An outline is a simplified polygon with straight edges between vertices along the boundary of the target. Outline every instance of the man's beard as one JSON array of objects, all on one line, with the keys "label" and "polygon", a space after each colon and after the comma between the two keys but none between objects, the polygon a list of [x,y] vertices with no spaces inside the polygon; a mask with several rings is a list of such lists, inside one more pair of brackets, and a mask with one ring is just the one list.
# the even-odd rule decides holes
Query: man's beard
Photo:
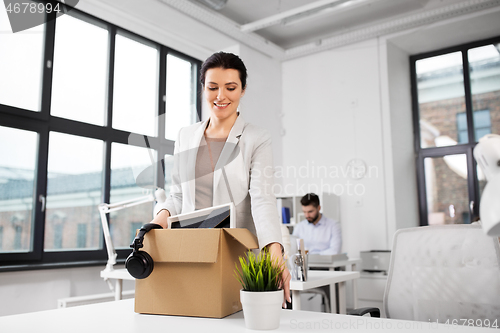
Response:
[{"label": "man's beard", "polygon": [[309,223],[313,223],[317,220],[319,216],[319,212],[318,211],[314,218],[310,219],[312,220],[308,219],[307,219]]}]

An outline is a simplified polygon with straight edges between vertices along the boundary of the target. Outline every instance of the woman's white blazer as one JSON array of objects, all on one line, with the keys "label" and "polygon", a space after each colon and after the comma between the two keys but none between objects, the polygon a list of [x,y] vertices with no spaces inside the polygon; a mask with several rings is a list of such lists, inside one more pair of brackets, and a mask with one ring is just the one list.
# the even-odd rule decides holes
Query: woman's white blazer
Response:
[{"label": "woman's white blazer", "polygon": [[[282,244],[281,227],[275,197],[273,193],[274,173],[272,153],[271,138],[268,132],[244,121],[240,114],[230,132],[215,168],[213,179],[213,206],[233,202],[236,210],[236,227],[248,229],[257,236],[260,248],[274,242]],[[207,126],[208,120],[181,129],[175,144],[171,186],[169,195],[165,203],[156,207],[156,213],[163,208],[169,210],[171,216],[195,211],[195,167],[197,154],[201,139]]]}]

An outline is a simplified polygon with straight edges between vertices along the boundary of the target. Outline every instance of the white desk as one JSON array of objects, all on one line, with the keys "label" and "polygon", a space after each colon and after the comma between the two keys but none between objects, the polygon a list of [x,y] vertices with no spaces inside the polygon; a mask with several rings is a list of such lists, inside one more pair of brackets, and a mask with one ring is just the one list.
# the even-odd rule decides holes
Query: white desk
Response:
[{"label": "white desk", "polygon": [[309,289],[330,285],[330,301],[332,314],[337,312],[336,305],[336,299],[335,284],[339,284],[339,292],[338,296],[339,302],[339,306],[338,313],[345,314],[346,310],[345,282],[351,280],[357,279],[361,276],[359,272],[328,271],[327,271],[314,271],[308,270],[307,282],[293,281],[290,282],[290,288],[292,292],[292,310],[301,310],[300,291],[305,291]]},{"label": "white desk", "polygon": [[[115,300],[121,300],[122,296],[123,280],[135,280],[128,272],[126,269],[122,269],[106,270],[106,269],[100,272],[101,278],[108,279],[115,279],[115,285],[114,290],[115,296]],[[354,308],[357,308],[357,294],[356,281],[359,277],[359,272],[356,277],[351,277],[354,275],[344,274],[338,274],[335,276],[346,278],[343,282],[339,280],[335,282],[324,283],[313,287],[309,287],[305,289],[298,289],[300,286],[294,284],[294,288],[297,290],[304,290],[326,285],[337,283],[339,283],[339,288],[342,287],[342,291],[339,290],[339,305],[342,301],[342,305],[339,306],[341,313],[345,313],[345,286],[344,282],[352,280],[353,282]],[[332,272],[335,267],[346,267],[347,271],[356,271],[356,264],[360,263],[362,259],[348,259],[350,260],[336,262],[328,264],[310,264],[309,267],[328,267]],[[299,299],[294,301],[295,303],[296,309],[300,310],[300,297],[295,297]],[[330,302],[335,305],[331,306],[332,312],[336,312],[336,303]],[[315,274],[321,271],[313,271],[312,275],[316,276]],[[311,275],[311,270],[307,272]],[[335,289],[333,287],[333,293],[335,293]],[[336,271],[339,273],[344,273],[342,272]],[[291,281],[294,283],[298,281]],[[332,287],[331,289],[331,294],[332,296]],[[314,282],[318,284],[318,281]],[[331,296],[330,300],[332,301]]]},{"label": "white desk", "polygon": [[328,268],[331,270],[334,270],[334,268],[341,267],[345,267],[345,270],[350,271],[354,271],[356,270],[356,266],[357,264],[361,264],[362,260],[359,258],[352,258],[354,259],[350,259],[339,261],[335,261],[332,263],[313,263],[309,262],[309,267]]},{"label": "white desk", "polygon": [[[202,332],[231,333],[245,331],[244,317],[241,311],[225,318],[219,319],[154,315],[143,315],[134,313],[134,299],[103,303],[16,315],[0,317],[0,325],[2,332],[30,333],[37,332],[66,333],[112,332],[129,333],[160,332]],[[424,322],[417,322],[353,316],[304,311],[282,310],[279,329],[272,332],[314,332],[319,331],[338,332],[351,330],[380,333],[385,331],[402,332],[420,332],[424,331],[435,332],[476,332],[480,333],[497,332],[498,330],[475,327],[459,326],[453,326]]]},{"label": "white desk", "polygon": [[[359,258],[355,258],[351,259],[339,261],[336,261],[332,263],[308,263],[309,268],[327,268],[331,271],[335,270],[335,268],[340,268],[346,271],[357,271],[357,265],[361,264],[362,260]],[[351,286],[353,302],[352,304],[353,308],[358,308],[358,292],[357,279],[351,281]]]}]

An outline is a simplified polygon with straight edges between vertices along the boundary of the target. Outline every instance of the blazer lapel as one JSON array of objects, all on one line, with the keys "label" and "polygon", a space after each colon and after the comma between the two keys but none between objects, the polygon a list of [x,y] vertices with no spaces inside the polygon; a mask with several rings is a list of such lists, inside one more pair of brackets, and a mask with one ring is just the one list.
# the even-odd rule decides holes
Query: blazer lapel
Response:
[{"label": "blazer lapel", "polygon": [[[224,177],[222,174],[222,169],[236,156],[232,155],[237,153],[237,149],[241,134],[242,134],[245,126],[245,122],[241,115],[239,115],[234,124],[229,134],[220,156],[215,167],[214,177],[213,182],[213,205],[228,203],[220,201],[227,201],[222,198],[227,198],[227,196],[223,194],[217,189],[220,182],[225,182]],[[225,187],[230,186],[227,183]],[[230,188],[227,188],[228,192],[230,191]]]},{"label": "blazer lapel", "polygon": [[192,204],[191,210],[189,211],[194,211],[195,207],[195,174],[196,160],[199,147],[200,143],[208,122],[208,120],[201,122],[199,127],[195,131],[193,137],[190,139],[188,149],[188,162],[186,168],[188,184],[189,184],[189,198],[188,202]]}]

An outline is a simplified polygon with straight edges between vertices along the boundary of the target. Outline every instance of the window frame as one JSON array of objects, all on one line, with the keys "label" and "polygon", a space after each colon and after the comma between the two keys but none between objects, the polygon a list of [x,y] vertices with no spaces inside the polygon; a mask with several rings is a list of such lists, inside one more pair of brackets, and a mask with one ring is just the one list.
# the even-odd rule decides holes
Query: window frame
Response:
[{"label": "window frame", "polygon": [[[71,7],[71,11],[65,14],[108,30],[106,89],[105,125],[101,126],[50,115],[52,78],[53,66],[47,66],[54,61],[54,47],[57,22],[55,12],[48,14],[44,31],[41,96],[41,110],[36,112],[7,105],[0,104],[0,126],[37,132],[38,140],[33,200],[32,221],[31,250],[27,252],[0,252],[0,271],[10,271],[56,267],[72,267],[104,264],[107,260],[106,246],[102,236],[100,249],[55,251],[44,251],[45,214],[42,210],[42,204],[38,198],[47,196],[47,175],[49,136],[50,131],[102,140],[104,147],[102,186],[102,202],[109,202],[111,182],[111,143],[129,144],[129,132],[112,128],[115,45],[116,33],[155,48],[158,53],[158,60],[156,77],[157,96],[156,107],[158,116],[165,114],[166,96],[166,63],[167,53],[193,63],[196,77],[200,74],[201,61],[142,36]],[[174,141],[165,138],[165,124],[157,120],[156,125],[157,136],[148,136],[150,147],[154,149],[159,161],[167,154],[173,155]],[[196,94],[196,114],[201,120],[201,85],[197,79],[194,87]],[[131,250],[117,248],[118,262],[123,262]],[[157,186],[164,187],[164,176],[160,167],[157,171]]]},{"label": "window frame", "polygon": [[[470,71],[468,57],[468,50],[474,48],[492,44],[500,43],[500,36],[482,40],[456,46],[450,47],[435,51],[410,56],[410,69],[413,123],[415,160],[417,173],[418,200],[420,220],[420,226],[428,226],[428,214],[424,160],[428,157],[443,157],[447,155],[460,154],[465,154],[467,158],[467,165],[468,175],[475,175],[467,177],[469,204],[473,201],[473,208],[469,210],[471,222],[479,217],[479,207],[480,201],[479,182],[477,178],[477,164],[473,156],[473,150],[477,143],[475,137],[470,76]],[[455,52],[462,52],[463,77],[464,81],[465,113],[466,113],[468,144],[458,143],[454,146],[421,148],[420,121],[416,67],[416,62],[419,60]]]}]

